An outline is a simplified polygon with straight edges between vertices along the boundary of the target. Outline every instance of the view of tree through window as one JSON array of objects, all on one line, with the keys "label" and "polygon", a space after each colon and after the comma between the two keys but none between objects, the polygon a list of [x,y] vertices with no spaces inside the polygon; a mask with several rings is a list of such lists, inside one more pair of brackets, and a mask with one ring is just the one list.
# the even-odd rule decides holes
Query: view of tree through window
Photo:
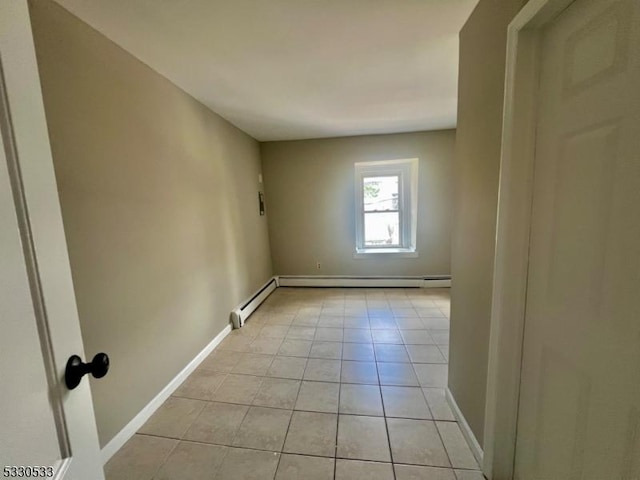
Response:
[{"label": "view of tree through window", "polygon": [[364,244],[371,247],[400,246],[399,180],[399,175],[364,177],[363,182],[364,210]]}]

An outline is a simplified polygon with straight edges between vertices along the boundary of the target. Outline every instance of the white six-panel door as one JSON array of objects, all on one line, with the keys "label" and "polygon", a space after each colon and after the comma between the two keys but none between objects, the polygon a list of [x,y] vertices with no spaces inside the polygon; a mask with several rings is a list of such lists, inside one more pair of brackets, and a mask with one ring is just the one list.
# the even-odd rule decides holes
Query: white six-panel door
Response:
[{"label": "white six-panel door", "polygon": [[55,478],[69,480],[103,480],[103,475],[88,379],[84,379],[78,388],[69,392],[64,385],[65,361],[73,354],[84,355],[44,113],[27,3],[22,0],[2,0],[0,4],[0,372],[0,478]]},{"label": "white six-panel door", "polygon": [[522,480],[628,480],[640,478],[640,3],[636,0],[576,0],[548,26],[541,37],[538,114],[526,311],[516,449],[515,478]]}]

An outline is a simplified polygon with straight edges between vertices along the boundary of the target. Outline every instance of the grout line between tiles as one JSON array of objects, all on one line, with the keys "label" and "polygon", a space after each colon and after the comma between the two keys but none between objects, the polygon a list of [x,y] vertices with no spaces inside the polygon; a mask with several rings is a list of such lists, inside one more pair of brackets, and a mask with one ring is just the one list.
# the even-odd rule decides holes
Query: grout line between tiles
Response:
[{"label": "grout line between tiles", "polygon": [[153,473],[152,477],[150,478],[154,478],[160,470],[165,464],[175,449],[176,449],[180,442],[180,440],[178,440],[175,444],[170,450],[164,458],[159,464]]},{"label": "grout line between tiles", "polygon": [[[434,426],[439,437],[448,460],[451,467],[453,469],[455,468],[448,450],[441,433],[436,420],[433,420]],[[455,473],[454,471],[454,475],[455,477]]]},{"label": "grout line between tiles", "polygon": [[339,432],[340,424],[340,405],[341,397],[342,375],[342,361],[341,359],[340,370],[340,380],[338,388],[338,402],[336,418],[336,434],[334,448],[334,480],[336,475],[337,469],[338,445]]},{"label": "grout line between tiles", "polygon": [[393,451],[391,445],[391,441],[387,419],[385,402],[384,401],[384,397],[382,393],[382,388],[379,369],[377,367],[377,354],[374,347],[374,358],[376,361],[376,372],[378,377],[379,391],[383,408],[383,419],[385,427],[387,438],[387,442],[389,450],[389,457],[391,460],[392,470],[394,479],[396,478],[395,463],[394,464]]}]

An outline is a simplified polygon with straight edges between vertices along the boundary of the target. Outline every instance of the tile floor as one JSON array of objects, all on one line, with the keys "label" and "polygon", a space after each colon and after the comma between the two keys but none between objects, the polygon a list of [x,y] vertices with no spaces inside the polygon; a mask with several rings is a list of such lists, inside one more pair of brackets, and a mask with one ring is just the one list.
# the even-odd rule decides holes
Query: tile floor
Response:
[{"label": "tile floor", "polygon": [[234,330],[118,453],[106,465],[107,480],[264,480],[479,480],[484,479],[445,400],[443,387],[447,384],[449,294],[447,289],[305,289],[281,288],[272,294],[241,330]]}]

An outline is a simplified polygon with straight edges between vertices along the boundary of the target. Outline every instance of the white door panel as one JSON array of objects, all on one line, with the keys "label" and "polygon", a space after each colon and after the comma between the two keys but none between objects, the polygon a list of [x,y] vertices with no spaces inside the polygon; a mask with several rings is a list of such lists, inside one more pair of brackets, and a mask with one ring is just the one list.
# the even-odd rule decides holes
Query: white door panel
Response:
[{"label": "white door panel", "polygon": [[88,380],[83,380],[77,389],[70,391],[64,386],[64,372],[67,359],[73,354],[84,355],[47,131],[27,4],[23,0],[0,1],[0,327],[0,477],[51,477],[68,480],[103,480],[103,474]]},{"label": "white door panel", "polygon": [[61,457],[56,424],[62,418],[56,419],[49,401],[49,385],[40,341],[22,246],[14,201],[4,154],[4,145],[0,136],[0,182],[0,273],[0,321],[3,333],[0,337],[0,377],[2,384],[2,394],[0,398],[0,432],[12,432],[12,435],[0,435],[0,467],[11,465],[54,465]]},{"label": "white door panel", "polygon": [[640,478],[640,4],[635,0],[576,0],[552,22],[543,34],[540,52],[541,67],[527,298],[516,455],[516,478],[521,480],[622,479]]}]

